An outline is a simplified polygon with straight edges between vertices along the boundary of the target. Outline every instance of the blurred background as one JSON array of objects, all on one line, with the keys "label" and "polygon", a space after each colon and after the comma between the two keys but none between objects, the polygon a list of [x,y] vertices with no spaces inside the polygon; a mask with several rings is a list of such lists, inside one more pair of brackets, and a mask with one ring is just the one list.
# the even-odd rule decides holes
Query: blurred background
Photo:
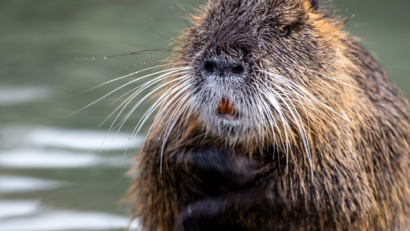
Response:
[{"label": "blurred background", "polygon": [[[115,129],[109,130],[114,118],[99,126],[121,101],[114,101],[139,83],[134,83],[81,111],[74,113],[135,77],[130,77],[84,93],[84,90],[113,79],[158,64],[158,60],[168,57],[168,52],[154,55],[131,55],[105,59],[101,57],[148,49],[172,49],[170,38],[175,37],[188,24],[183,18],[183,11],[192,12],[203,0],[85,0],[0,0],[0,231],[23,230],[124,230],[129,222],[127,205],[122,200],[133,177],[125,174],[132,163],[132,157],[143,140],[144,131],[132,137],[133,129],[150,104],[144,105],[136,110],[117,134]],[[409,1],[397,0],[334,0],[331,7],[344,16],[357,15],[347,23],[346,30],[363,39],[362,43],[382,64],[405,95],[410,97],[410,26]],[[94,56],[97,60],[83,60]],[[134,229],[138,226],[134,222],[130,227]]]}]

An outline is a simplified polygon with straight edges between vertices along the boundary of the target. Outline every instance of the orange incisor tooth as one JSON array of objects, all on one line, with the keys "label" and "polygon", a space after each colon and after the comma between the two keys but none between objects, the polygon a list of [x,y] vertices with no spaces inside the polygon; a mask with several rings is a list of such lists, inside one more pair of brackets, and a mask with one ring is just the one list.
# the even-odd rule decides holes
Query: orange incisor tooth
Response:
[{"label": "orange incisor tooth", "polygon": [[236,112],[234,108],[232,103],[230,103],[229,99],[222,98],[222,100],[219,105],[218,107],[218,111],[223,114],[229,113],[230,114],[234,114]]}]

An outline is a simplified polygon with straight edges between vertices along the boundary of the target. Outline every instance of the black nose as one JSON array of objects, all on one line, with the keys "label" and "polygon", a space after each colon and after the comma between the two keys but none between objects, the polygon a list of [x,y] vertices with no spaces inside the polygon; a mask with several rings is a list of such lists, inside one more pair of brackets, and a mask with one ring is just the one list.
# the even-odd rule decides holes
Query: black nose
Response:
[{"label": "black nose", "polygon": [[205,76],[205,77],[213,75],[217,75],[222,77],[226,77],[230,76],[235,77],[235,76],[239,77],[243,75],[245,71],[245,68],[243,64],[239,63],[223,61],[212,60],[208,60],[203,63],[203,72]]}]

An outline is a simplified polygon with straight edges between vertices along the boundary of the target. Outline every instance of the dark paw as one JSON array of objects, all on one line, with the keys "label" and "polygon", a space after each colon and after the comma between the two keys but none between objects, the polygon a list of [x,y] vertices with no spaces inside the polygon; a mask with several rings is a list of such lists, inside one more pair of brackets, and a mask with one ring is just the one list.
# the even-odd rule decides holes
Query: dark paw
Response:
[{"label": "dark paw", "polygon": [[248,158],[240,156],[232,157],[227,149],[221,150],[215,147],[207,147],[195,151],[191,151],[188,156],[190,164],[188,163],[194,172],[198,172],[204,181],[213,181],[215,182],[220,181],[224,184],[233,185],[241,187],[254,181],[256,175],[257,167],[255,163]]},{"label": "dark paw", "polygon": [[181,213],[177,222],[178,228],[179,231],[212,231],[223,230],[222,224],[220,224],[222,208],[223,202],[215,199],[207,199],[188,205],[182,213]]}]

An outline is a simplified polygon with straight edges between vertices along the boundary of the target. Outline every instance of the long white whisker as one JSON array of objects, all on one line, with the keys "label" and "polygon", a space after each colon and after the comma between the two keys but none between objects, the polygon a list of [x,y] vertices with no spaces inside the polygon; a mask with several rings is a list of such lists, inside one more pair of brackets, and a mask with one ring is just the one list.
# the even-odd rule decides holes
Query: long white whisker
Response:
[{"label": "long white whisker", "polygon": [[[166,101],[168,96],[173,94],[177,91],[183,92],[184,91],[188,89],[188,84],[176,84],[165,92],[162,95],[147,111],[141,118],[136,127],[137,127],[136,132],[135,134],[139,132],[143,125],[152,113],[160,106]],[[164,110],[160,110],[156,116],[156,118],[153,123],[154,124],[156,123],[157,119],[162,117],[163,111]],[[169,103],[170,105],[171,100],[169,100],[169,101],[165,106],[165,108],[168,108]]]},{"label": "long white whisker", "polygon": [[[155,80],[156,82],[160,82],[156,80],[160,79],[162,80],[173,76],[169,76],[169,74],[177,72],[175,71],[171,71],[173,72],[166,73],[162,75],[158,76],[152,80],[149,81],[141,85],[130,90],[122,95],[118,98],[112,102],[110,103],[112,104],[116,102],[125,96],[136,91],[137,90],[149,84]],[[186,70],[186,68],[181,68],[181,70]]]},{"label": "long white whisker", "polygon": [[[113,114],[118,110],[118,108],[122,106],[122,108],[115,118],[110,127],[107,133],[107,135],[110,133],[119,117],[131,101],[147,88],[167,78],[171,78],[179,74],[181,70],[175,70],[170,72],[169,72],[157,77],[145,84],[144,83],[145,86],[140,89],[133,94],[129,97],[118,107],[112,112],[110,116],[105,119],[107,120]],[[135,109],[148,97],[155,92],[161,88],[156,88],[149,93],[138,102],[137,105],[132,108],[129,113],[127,113],[118,125],[118,128],[116,132],[114,137],[111,142],[113,142],[113,141],[126,121]],[[133,136],[131,136],[129,145],[131,145],[132,139],[133,141]],[[129,147],[127,147],[124,153],[124,156],[127,151]],[[162,87],[168,84],[170,82],[163,84]]]},{"label": "long white whisker", "polygon": [[[184,96],[182,96],[181,100],[178,105],[176,109],[171,113],[173,113],[167,123],[167,127],[164,131],[168,130],[168,132],[166,136],[164,137],[162,146],[161,150],[160,167],[161,180],[162,182],[163,164],[163,155],[165,147],[166,144],[170,135],[178,120],[179,122],[180,120],[174,118],[181,113],[180,107],[184,104],[186,99],[191,95],[187,93],[186,92]],[[171,121],[173,121],[172,125],[168,123]],[[187,106],[188,105],[185,105],[185,109]]]},{"label": "long white whisker", "polygon": [[86,92],[94,89],[108,84],[125,78],[136,75],[137,74],[150,70],[160,68],[165,66],[169,66],[169,64],[163,64],[161,65],[154,66],[147,68],[143,69],[143,70],[136,71],[129,74],[114,78],[114,79],[107,81],[89,89],[83,92]]},{"label": "long white whisker", "polygon": [[[359,91],[365,92],[364,91],[364,90],[358,87],[342,81],[329,77],[325,76],[323,77],[332,81],[334,81],[342,85],[344,85],[350,87]],[[351,79],[347,77],[346,77],[346,79]]]},{"label": "long white whisker", "polygon": [[[156,124],[158,119],[164,117],[163,115],[165,111],[164,108],[167,109],[172,108],[175,104],[174,100],[180,97],[180,94],[184,94],[183,98],[189,97],[189,93],[185,92],[188,88],[189,90],[189,85],[185,83],[185,86],[179,85],[174,85],[175,88],[171,88],[158,99],[156,103],[160,102],[159,103],[160,106],[164,101],[165,103],[165,97],[170,95],[171,94],[175,94],[168,100],[167,104],[162,106],[159,113],[157,114],[153,124]],[[162,181],[162,160],[164,148],[167,139],[163,139],[163,143],[161,151],[160,165],[161,183]],[[146,118],[145,118],[143,123],[142,123],[139,128],[135,127],[133,133],[134,134],[136,134],[139,130],[141,127],[144,122],[145,123]],[[167,131],[169,127],[170,120],[168,118],[166,127],[168,127],[162,131]],[[148,132],[147,138],[150,133],[153,127],[154,126],[151,126]],[[174,110],[171,112],[174,113],[178,111]],[[171,128],[168,133],[169,133],[169,135],[172,130]],[[182,87],[185,87],[181,90],[178,90]],[[183,102],[183,99],[180,103],[180,106]],[[167,115],[169,111],[165,114],[166,115]],[[160,137],[162,136],[161,134]]]},{"label": "long white whisker", "polygon": [[138,95],[146,89],[155,84],[165,79],[174,77],[174,76],[178,75],[180,70],[175,70],[177,71],[172,71],[159,76],[147,82],[132,89],[133,93],[128,97],[109,114],[100,124],[100,126],[106,122],[115,112],[119,110],[118,109],[122,107],[123,109],[119,112],[112,125],[113,125],[122,112],[131,101]]},{"label": "long white whisker", "polygon": [[[283,139],[279,128],[276,120],[271,110],[265,101],[259,98],[260,97],[255,97],[257,101],[256,103],[262,107],[261,111],[265,113],[268,118],[266,120],[269,124],[274,141],[274,145],[275,145],[277,149],[278,146],[275,129],[276,128],[278,132],[280,140],[281,140],[283,147],[284,147]],[[254,84],[257,89],[258,87],[260,91],[264,91],[265,90],[261,88],[260,89],[258,84]],[[263,114],[260,115],[263,116]]]},{"label": "long white whisker", "polygon": [[[184,72],[179,72],[182,70],[177,70],[165,74],[156,78],[153,80],[147,83],[142,85],[139,89],[125,100],[124,101],[120,106],[124,105],[123,109],[125,109],[129,103],[141,93],[148,88],[165,79],[174,77],[181,74],[184,74]],[[130,110],[131,112],[137,108],[143,101],[155,92],[161,88],[167,85],[171,82],[175,82],[175,79],[173,80],[165,83],[155,89],[151,91],[146,95]],[[132,113],[127,113],[127,114],[120,123],[124,122],[131,114]],[[117,117],[121,114],[120,112]]]},{"label": "long white whisker", "polygon": [[[93,102],[74,112],[69,115],[71,115],[79,112],[99,102],[110,95],[119,90],[133,83],[151,76],[166,72],[179,69],[181,68],[171,68],[171,69],[160,71],[146,75],[142,77],[138,78],[120,86],[101,97]],[[134,74],[130,74],[126,76],[130,76]]]},{"label": "long white whisker", "polygon": [[[348,122],[350,121],[349,119],[343,116],[335,111],[330,107],[319,100],[310,93],[304,88],[296,85],[295,87],[296,87],[307,96],[311,98],[313,101],[317,102],[317,103],[325,108]],[[283,77],[275,74],[263,71],[262,72],[264,73],[275,78],[276,79],[283,79]],[[293,83],[294,84],[293,82],[289,82],[289,83]]]},{"label": "long white whisker", "polygon": [[[181,92],[186,90],[190,87],[186,87],[187,84],[180,85],[176,84],[173,86],[161,95],[161,96],[154,104],[149,110],[150,112],[148,113],[152,114],[153,111],[160,106],[161,106],[161,108],[155,117],[155,118],[152,124],[157,124],[157,122],[162,116],[164,112],[163,108],[168,108],[169,104],[171,104],[172,101],[180,95],[174,95],[174,96],[167,100],[168,96],[174,94],[178,89]],[[148,118],[147,116],[141,118],[142,122],[139,122],[140,126],[135,128],[133,132],[133,134],[139,133],[138,132],[142,126]],[[148,131],[146,137],[149,137],[149,135],[153,128],[153,126],[151,126]],[[162,104],[165,102],[168,101],[165,106]],[[180,90],[183,86],[184,88]]]},{"label": "long white whisker", "polygon": [[[307,113],[304,102],[305,102],[316,109],[318,111],[319,111],[314,103],[302,92],[300,92],[299,88],[294,86],[298,86],[290,80],[283,78],[279,79],[275,78],[275,81],[283,84],[287,89],[291,90],[293,94],[289,94],[291,95],[295,95],[303,108],[307,118]],[[281,87],[277,84],[275,84],[270,80],[267,81],[273,85],[271,86]],[[284,91],[284,90],[282,87],[282,91]],[[290,95],[288,94],[287,94],[285,95]]]},{"label": "long white whisker", "polygon": [[[140,120],[137,125],[138,126],[135,126],[131,136],[131,140],[132,139],[136,136],[151,114],[168,99],[167,98],[168,95],[166,91],[161,97],[161,98],[156,101],[150,108],[147,112],[145,112],[143,117]],[[162,112],[160,113],[158,113],[155,119],[155,121],[151,124],[156,124],[157,119],[161,116]],[[150,133],[153,127],[154,126],[151,126],[146,136],[146,138],[150,136]],[[174,86],[181,88],[181,86],[177,84],[167,90],[170,91],[171,91]],[[176,95],[169,100],[171,102],[175,99],[180,95]],[[186,87],[184,90],[188,89],[188,87]],[[181,93],[182,91],[178,92]]]},{"label": "long white whisker", "polygon": [[271,92],[267,89],[262,86],[260,86],[266,90],[264,91],[263,92],[263,93],[265,97],[270,103],[278,113],[281,119],[282,124],[284,132],[285,140],[285,142],[283,142],[287,145],[284,147],[286,156],[286,163],[288,167],[288,158],[289,152],[291,149],[290,143],[289,141],[288,128],[290,131],[290,127],[287,120],[285,115],[281,108],[280,104],[279,103],[274,95],[278,95],[279,94],[272,89],[270,90],[274,92],[274,93]]},{"label": "long white whisker", "polygon": [[[109,133],[110,133],[119,117],[125,109],[130,102],[140,93],[145,89],[154,84],[164,79],[172,77],[176,75],[177,75],[180,70],[176,70],[169,72],[155,78],[147,83],[143,84],[144,87],[141,90],[137,91],[125,100],[108,116],[107,116],[101,124],[106,122],[121,106],[122,108],[110,126],[105,137],[107,137]],[[111,144],[117,135],[120,129],[118,129],[116,133],[111,142]],[[103,144],[105,142],[105,138],[104,137],[104,141]],[[122,123],[119,124],[122,126]],[[142,86],[137,87],[138,88]]]},{"label": "long white whisker", "polygon": [[[153,112],[159,107],[163,108],[163,103],[166,101],[170,102],[173,101],[173,96],[170,100],[166,98],[169,95],[168,92],[178,85],[174,85],[163,94],[161,96],[149,109],[140,120],[138,123],[140,126],[137,125],[134,129],[132,133],[132,137],[136,136],[139,131],[142,127],[142,126]],[[160,116],[164,113],[162,109],[160,109],[156,116],[145,137],[142,147],[143,150],[144,146],[144,145],[149,137],[151,137],[150,135],[154,126],[157,122],[159,118],[163,118]]]},{"label": "long white whisker", "polygon": [[280,87],[276,86],[282,93],[286,98],[286,99],[281,96],[280,94],[276,94],[281,100],[287,108],[291,114],[292,117],[298,129],[301,136],[302,141],[305,148],[309,165],[309,166],[312,172],[311,155],[309,141],[308,141],[305,129],[301,120],[301,118],[297,110],[289,96],[290,95],[283,91]]},{"label": "long white whisker", "polygon": [[[182,79],[186,79],[186,76],[182,76],[177,78],[163,84],[162,84],[153,90],[148,93],[134,105],[124,117],[121,121],[118,129],[116,130],[119,131],[125,123],[126,121],[129,117],[136,109],[139,105],[140,106],[143,101],[149,97],[154,93],[160,89],[164,87],[173,82],[174,82],[178,81]],[[134,98],[130,99],[131,100]],[[134,97],[136,97],[135,95]]]},{"label": "long white whisker", "polygon": [[80,93],[85,93],[100,87],[108,84],[119,80],[128,77],[150,70],[166,66],[169,66],[169,64],[162,64],[164,65],[159,65],[150,67],[145,69],[134,72],[130,74],[124,75],[102,83],[90,88],[83,91]]}]

